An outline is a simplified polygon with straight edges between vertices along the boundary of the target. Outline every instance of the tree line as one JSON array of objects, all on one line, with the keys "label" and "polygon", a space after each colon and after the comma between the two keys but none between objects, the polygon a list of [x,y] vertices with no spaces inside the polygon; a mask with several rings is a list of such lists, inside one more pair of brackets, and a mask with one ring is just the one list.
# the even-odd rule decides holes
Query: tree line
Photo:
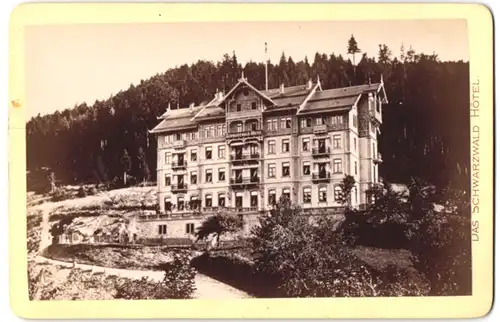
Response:
[{"label": "tree line", "polygon": [[[421,177],[431,183],[444,186],[450,183],[460,187],[468,187],[469,159],[469,132],[468,109],[469,63],[462,61],[441,61],[436,54],[417,53],[414,49],[401,46],[398,53],[394,53],[385,45],[379,45],[378,57],[369,57],[360,47],[353,36],[347,43],[345,57],[340,53],[316,53],[311,63],[307,57],[297,62],[283,52],[277,64],[268,63],[269,88],[277,88],[282,82],[287,86],[304,84],[310,79],[320,78],[324,89],[378,82],[382,74],[389,102],[383,111],[382,134],[379,149],[385,157],[379,172],[386,179],[393,182],[407,182],[411,176]],[[139,179],[156,179],[156,172],[148,169],[156,169],[156,140],[146,132],[158,123],[157,117],[163,113],[169,104],[174,108],[187,106],[192,102],[199,104],[210,100],[217,90],[229,91],[243,71],[249,82],[261,90],[265,87],[265,63],[251,61],[243,65],[234,53],[224,54],[220,62],[200,60],[190,65],[186,64],[167,70],[115,94],[104,100],[97,100],[91,105],[82,102],[72,108],[46,115],[38,115],[27,122],[27,170],[34,172],[44,167],[52,169],[59,181],[65,183],[104,182],[117,178],[126,178],[126,173]]]}]

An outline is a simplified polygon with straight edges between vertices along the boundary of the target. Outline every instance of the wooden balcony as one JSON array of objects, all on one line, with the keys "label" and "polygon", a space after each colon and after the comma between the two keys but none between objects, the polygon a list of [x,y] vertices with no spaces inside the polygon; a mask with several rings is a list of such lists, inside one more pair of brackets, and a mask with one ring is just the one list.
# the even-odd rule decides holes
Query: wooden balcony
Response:
[{"label": "wooden balcony", "polygon": [[317,125],[313,127],[313,133],[316,134],[326,134],[328,132],[328,128],[326,124],[320,124],[322,125]]},{"label": "wooden balcony", "polygon": [[171,166],[172,168],[172,170],[179,170],[186,169],[187,165],[187,161],[183,161],[185,162],[172,162]]},{"label": "wooden balcony", "polygon": [[250,154],[235,154],[230,156],[231,161],[234,163],[253,162],[258,162],[260,159],[260,154],[258,153],[254,153]]},{"label": "wooden balcony", "polygon": [[329,182],[331,180],[331,176],[330,172],[326,172],[324,173],[313,173],[312,175],[312,179],[313,183]]},{"label": "wooden balcony", "polygon": [[374,157],[373,159],[374,163],[381,163],[383,162],[381,153],[377,153]]},{"label": "wooden balcony", "polygon": [[331,151],[330,147],[326,147],[324,148],[313,148],[312,151],[312,156],[315,157],[325,157],[330,155]]},{"label": "wooden balcony", "polygon": [[230,183],[231,187],[236,188],[245,188],[245,187],[258,185],[260,182],[260,178],[258,177],[255,177],[251,178],[232,178],[230,181]]},{"label": "wooden balcony", "polygon": [[226,139],[239,139],[253,137],[258,137],[263,135],[263,131],[261,130],[249,130],[251,131],[232,132],[230,132],[226,133]]},{"label": "wooden balcony", "polygon": [[174,141],[172,145],[174,149],[184,149],[186,146],[186,141],[184,140],[178,140]]},{"label": "wooden balcony", "polygon": [[187,184],[178,184],[176,185],[171,185],[171,189],[172,193],[178,193],[187,192]]}]

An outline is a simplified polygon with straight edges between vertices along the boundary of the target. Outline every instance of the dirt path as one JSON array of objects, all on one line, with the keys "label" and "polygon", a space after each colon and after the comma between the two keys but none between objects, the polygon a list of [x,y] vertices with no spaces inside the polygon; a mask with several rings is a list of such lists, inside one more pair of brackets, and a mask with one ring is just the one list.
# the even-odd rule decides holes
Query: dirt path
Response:
[{"label": "dirt path", "polygon": [[[195,278],[196,290],[193,297],[199,299],[230,299],[251,298],[248,294],[211,278],[203,274],[197,273]],[[147,277],[156,281],[163,281],[163,272],[157,271],[144,271],[120,269],[80,264],[76,264],[76,267],[85,270],[91,270],[95,273],[103,273],[107,275],[115,275],[128,278],[139,279],[143,277]],[[60,265],[66,268],[58,271],[58,278],[65,278],[69,273],[74,264],[70,263],[48,259],[38,255],[34,260],[39,263],[48,263],[56,265]]]}]

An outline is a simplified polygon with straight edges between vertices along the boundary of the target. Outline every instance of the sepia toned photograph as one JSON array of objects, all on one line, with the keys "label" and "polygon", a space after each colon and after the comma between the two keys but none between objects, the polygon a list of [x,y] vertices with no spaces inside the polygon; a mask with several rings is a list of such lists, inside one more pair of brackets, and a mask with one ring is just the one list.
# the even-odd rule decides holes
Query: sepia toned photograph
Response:
[{"label": "sepia toned photograph", "polygon": [[251,22],[99,23],[26,26],[24,34],[24,75],[25,79],[28,283],[29,300],[105,300],[412,297],[472,295],[472,243],[475,236],[471,216],[471,192],[477,168],[471,166],[471,112],[470,87],[468,26],[465,19]]}]

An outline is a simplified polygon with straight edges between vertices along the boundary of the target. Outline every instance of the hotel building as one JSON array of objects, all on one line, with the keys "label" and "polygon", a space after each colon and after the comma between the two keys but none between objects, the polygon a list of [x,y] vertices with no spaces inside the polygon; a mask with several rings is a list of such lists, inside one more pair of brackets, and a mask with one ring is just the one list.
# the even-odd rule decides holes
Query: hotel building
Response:
[{"label": "hotel building", "polygon": [[[190,237],[206,215],[214,213],[221,207],[241,215],[255,224],[258,212],[267,209],[283,195],[308,210],[329,208],[333,211],[341,207],[339,198],[340,184],[345,175],[353,176],[356,182],[351,195],[352,207],[362,207],[371,201],[366,190],[379,181],[379,165],[382,161],[378,148],[378,137],[382,120],[382,106],[387,103],[383,80],[377,83],[323,90],[319,79],[302,85],[264,90],[258,90],[243,77],[228,93],[217,92],[210,102],[203,105],[177,109],[169,109],[160,117],[161,121],[151,132],[157,136],[158,150],[157,171],[159,214],[141,220],[155,226],[151,228],[154,236]],[[195,205],[201,208],[201,213],[191,210]]]}]

